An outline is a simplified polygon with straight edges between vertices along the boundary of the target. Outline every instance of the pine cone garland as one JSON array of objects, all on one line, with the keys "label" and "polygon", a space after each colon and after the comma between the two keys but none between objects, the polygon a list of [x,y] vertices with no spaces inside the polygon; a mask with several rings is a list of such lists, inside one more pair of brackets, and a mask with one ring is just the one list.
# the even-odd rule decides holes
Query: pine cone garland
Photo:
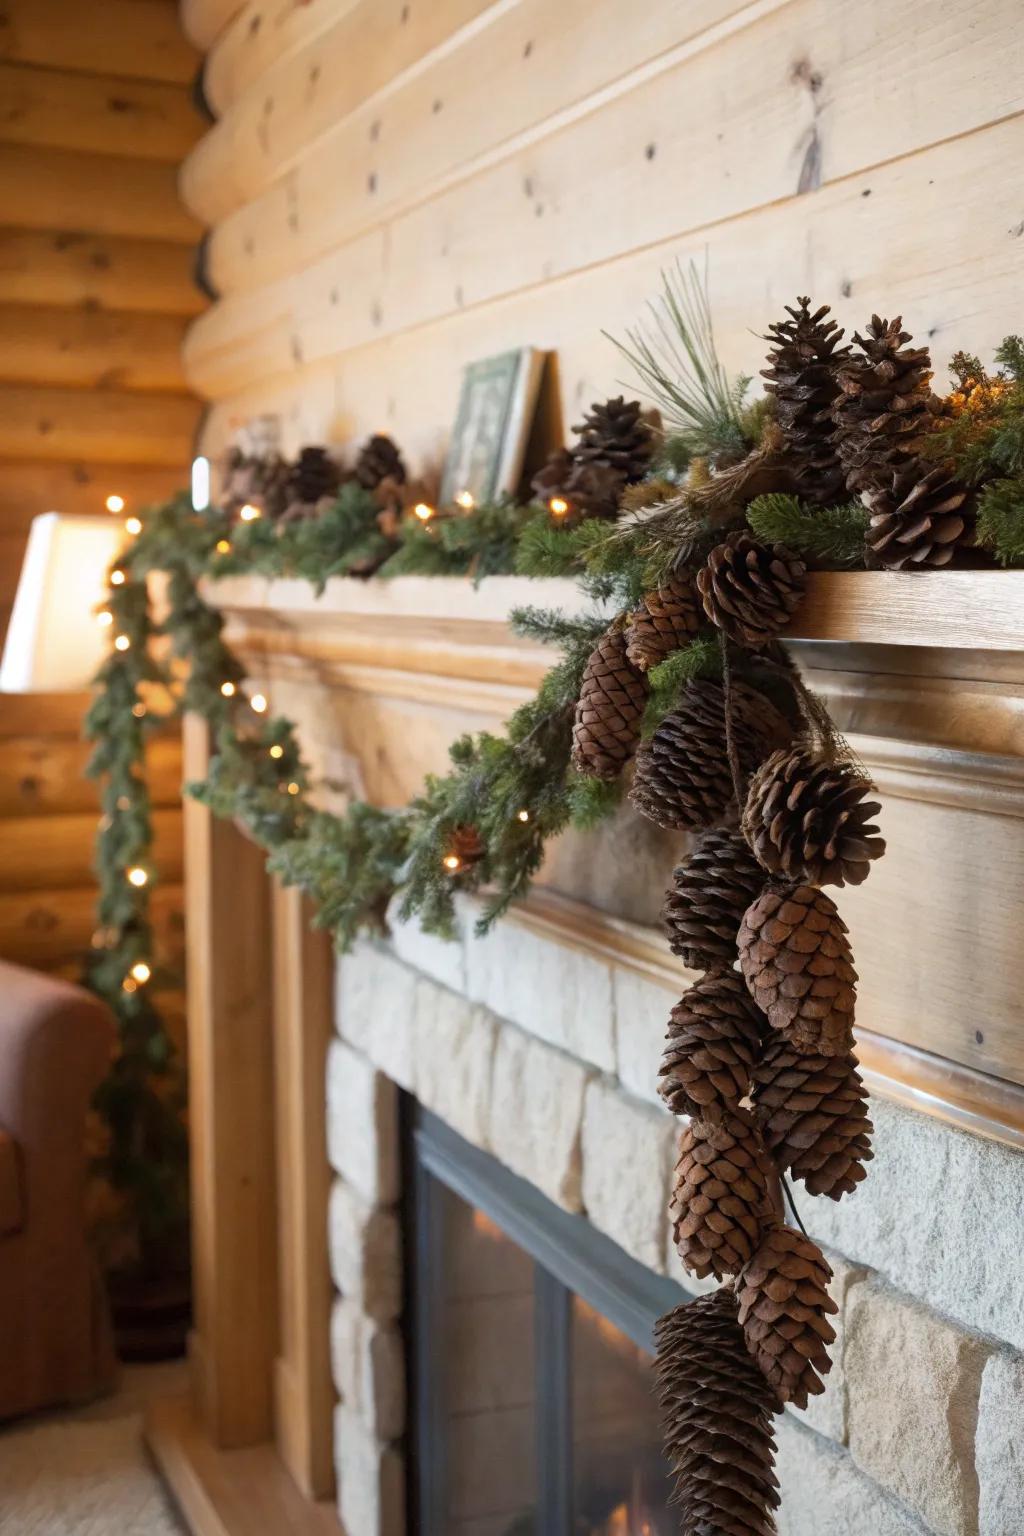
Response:
[{"label": "pine cone garland", "polygon": [[871,819],[882,809],[878,802],[863,799],[874,786],[852,767],[844,764],[829,764],[799,745],[775,752],[763,762],[750,783],[741,827],[755,855],[770,873],[810,884],[860,885],[869,874],[871,862],[885,853],[885,843]]},{"label": "pine cone garland", "polygon": [[832,1056],[800,1053],[783,1036],[769,1043],[754,1073],[753,1099],[756,1119],[776,1166],[806,1184],[808,1192],[838,1200],[866,1176],[865,1163],[873,1157],[870,1142],[872,1126],[868,1117],[867,1096],[854,1055]]},{"label": "pine cone garland", "polygon": [[576,464],[599,464],[619,472],[624,484],[643,478],[653,453],[654,434],[638,401],[627,401],[621,396],[593,405],[583,422],[573,428],[579,439],[574,451]]},{"label": "pine cone garland", "polygon": [[366,490],[374,490],[384,479],[405,483],[406,470],[400,451],[391,438],[383,434],[374,434],[365,443],[357,456],[354,471],[357,480]]},{"label": "pine cone garland", "polygon": [[835,502],[842,492],[845,477],[836,450],[836,429],[831,411],[839,393],[839,370],[849,356],[849,349],[839,346],[844,332],[829,318],[830,306],[822,306],[811,314],[809,297],[800,297],[795,307],[785,306],[789,319],[769,326],[769,366],[761,372],[767,381],[766,392],[775,397],[775,419],[783,435],[786,454],[791,458],[802,497],[824,506]]},{"label": "pine cone garland", "polygon": [[845,926],[831,900],[824,892],[803,884],[789,889],[770,885],[745,914],[738,937],[741,970],[751,995],[774,1029],[780,1031],[798,1051],[845,1057],[851,1051],[857,977]]},{"label": "pine cone garland", "polygon": [[688,643],[701,625],[701,610],[692,579],[685,574],[671,579],[661,586],[645,594],[639,606],[631,616],[626,633],[628,657],[634,666],[645,672]]},{"label": "pine cone garland", "polygon": [[773,1471],[775,1446],[771,1425],[778,1402],[748,1351],[738,1320],[738,1302],[729,1287],[675,1307],[656,1323],[656,1380],[664,1427],[666,1456],[675,1477],[681,1536],[775,1536],[777,1528],[770,1512],[779,1507],[778,1483]]},{"label": "pine cone garland", "polygon": [[672,1010],[660,1072],[659,1093],[673,1113],[715,1122],[739,1110],[741,1100],[749,1094],[753,1067],[759,1055],[766,1024],[740,978],[732,969],[713,971],[698,981]]},{"label": "pine cone garland", "polygon": [[709,969],[717,965],[731,964],[735,958],[738,930],[744,914],[764,886],[764,871],[741,835],[720,829],[710,829],[700,836],[688,858],[677,866],[661,914],[671,949],[692,969]]},{"label": "pine cone garland", "polygon": [[648,691],[646,680],[627,660],[625,633],[613,627],[603,636],[590,656],[583,677],[573,730],[572,761],[578,771],[603,779],[612,779],[618,776],[637,744]]},{"label": "pine cone garland", "polygon": [[[726,747],[724,691],[719,684],[704,679],[688,683],[678,709],[664,718],[650,740],[639,748],[630,801],[640,812],[663,828],[700,829],[736,816],[735,793]],[[742,773],[746,776],[778,744],[792,739],[792,729],[765,696],[741,681],[732,687],[733,737]]]},{"label": "pine cone garland", "polygon": [[759,648],[771,641],[789,622],[803,596],[806,568],[803,562],[781,545],[767,546],[743,531],[731,535],[711,552],[706,565],[697,574],[697,585],[707,617],[731,639],[743,646]]},{"label": "pine cone garland", "polygon": [[832,1369],[827,1347],[835,1341],[835,1330],[827,1319],[839,1311],[827,1292],[833,1274],[820,1250],[807,1236],[785,1225],[774,1224],[766,1232],[753,1259],[745,1266],[738,1285],[739,1320],[750,1352],[780,1402],[806,1409],[808,1397],[824,1391],[822,1377]]},{"label": "pine cone garland", "polygon": [[702,1279],[711,1273],[720,1279],[737,1274],[756,1252],[766,1225],[774,1218],[773,1191],[777,1186],[777,1176],[751,1115],[739,1109],[712,1123],[694,1118],[681,1136],[670,1207],[675,1243],[684,1267]]},{"label": "pine cone garland", "polygon": [[935,424],[938,404],[930,389],[931,363],[928,348],[909,348],[910,334],[902,330],[901,316],[890,322],[873,315],[865,336],[855,333],[853,340],[862,355],[851,354],[844,362],[838,377],[840,392],[833,409],[838,453],[844,468],[846,485],[851,492],[869,490],[889,482],[894,469],[916,458],[924,438]]},{"label": "pine cone garland", "polygon": [[870,514],[870,522],[866,537],[866,548],[872,563],[897,570],[907,567],[941,567],[949,564],[968,536],[969,491],[953,477],[945,466],[930,467],[915,460],[894,473],[889,484],[865,493],[862,498]]}]

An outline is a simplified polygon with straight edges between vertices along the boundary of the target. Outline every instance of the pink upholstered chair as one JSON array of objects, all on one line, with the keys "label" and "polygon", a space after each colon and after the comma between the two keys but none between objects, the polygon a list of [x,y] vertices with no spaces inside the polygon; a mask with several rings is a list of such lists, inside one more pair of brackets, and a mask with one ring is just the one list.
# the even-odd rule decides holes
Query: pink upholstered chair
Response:
[{"label": "pink upholstered chair", "polygon": [[87,1240],[85,1122],[90,1099],[108,1066],[114,1039],[114,1019],[99,1001],[80,988],[0,961],[0,1418],[93,1396],[112,1383],[114,1364],[104,1296]]}]

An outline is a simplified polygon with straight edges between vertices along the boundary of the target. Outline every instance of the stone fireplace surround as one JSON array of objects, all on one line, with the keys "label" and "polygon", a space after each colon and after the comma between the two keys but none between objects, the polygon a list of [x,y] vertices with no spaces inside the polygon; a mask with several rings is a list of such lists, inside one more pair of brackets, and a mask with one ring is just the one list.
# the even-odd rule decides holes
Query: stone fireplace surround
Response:
[{"label": "stone fireplace surround", "polygon": [[[484,1149],[564,1208],[580,1213],[651,1271],[686,1282],[673,1251],[665,1214],[678,1127],[654,1093],[654,1068],[673,992],[629,968],[574,954],[513,919],[479,940],[466,902],[459,943],[444,944],[410,927],[396,929],[389,942],[363,943],[336,965],[336,1030],[328,1061],[328,1144],[334,1179],[330,1200],[329,1241],[333,1281],[332,1364],[336,1390],[335,1450],[339,1511],[348,1536],[401,1536],[405,1529],[403,1439],[408,1424],[402,1332],[403,1264],[399,1196],[398,1089],[404,1089],[476,1147]],[[803,1413],[787,1412],[778,1427],[783,1536],[922,1536],[1011,1536],[1024,1515],[1024,1292],[1024,1227],[1016,1153],[875,1097],[876,1155],[869,1180],[846,1202],[797,1199],[809,1231],[825,1245],[836,1275],[833,1293],[841,1308],[834,1368],[826,1392]]]}]

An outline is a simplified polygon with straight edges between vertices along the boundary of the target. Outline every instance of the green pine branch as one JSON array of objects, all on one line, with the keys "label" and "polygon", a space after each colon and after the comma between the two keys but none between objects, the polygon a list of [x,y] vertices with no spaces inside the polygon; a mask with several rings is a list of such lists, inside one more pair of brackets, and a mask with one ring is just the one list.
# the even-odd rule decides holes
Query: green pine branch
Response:
[{"label": "green pine branch", "polygon": [[864,540],[869,520],[865,507],[853,502],[823,509],[810,509],[791,494],[767,494],[758,497],[746,507],[746,518],[752,532],[767,543],[780,543],[814,564],[829,567],[863,565],[865,550]]}]

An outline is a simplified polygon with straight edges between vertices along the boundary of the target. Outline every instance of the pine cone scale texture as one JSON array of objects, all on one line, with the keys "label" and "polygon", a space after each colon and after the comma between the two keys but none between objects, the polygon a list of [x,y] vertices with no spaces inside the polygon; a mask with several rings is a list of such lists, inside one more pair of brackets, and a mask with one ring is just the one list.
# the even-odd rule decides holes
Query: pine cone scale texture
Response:
[{"label": "pine cone scale texture", "polygon": [[574,721],[572,759],[578,771],[603,779],[616,778],[635,750],[648,691],[646,680],[627,659],[625,635],[620,629],[612,629],[601,638],[586,665]]},{"label": "pine cone scale texture", "polygon": [[738,939],[741,970],[752,996],[774,1029],[785,1035],[798,1050],[829,1056],[846,1055],[851,1051],[857,978],[845,926],[828,895],[812,886],[803,885],[790,888],[769,886],[744,916]]}]

